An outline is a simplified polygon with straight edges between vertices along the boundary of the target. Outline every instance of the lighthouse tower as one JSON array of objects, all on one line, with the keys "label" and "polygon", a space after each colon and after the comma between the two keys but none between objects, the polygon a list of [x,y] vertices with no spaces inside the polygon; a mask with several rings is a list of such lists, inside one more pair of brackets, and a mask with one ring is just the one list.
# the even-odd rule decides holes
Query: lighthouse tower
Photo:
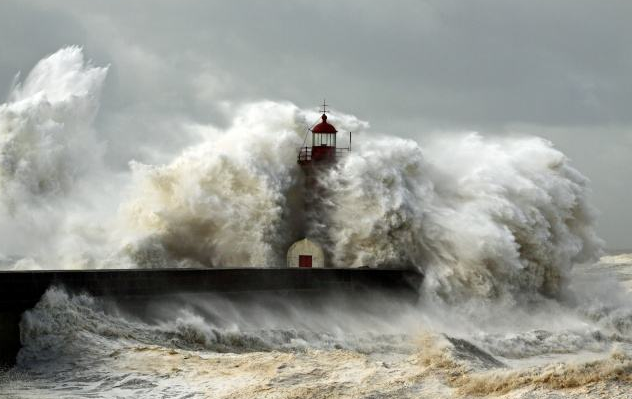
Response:
[{"label": "lighthouse tower", "polygon": [[[337,129],[328,121],[327,110],[327,104],[323,101],[320,120],[309,131],[312,140],[306,140],[306,144],[311,141],[311,145],[301,147],[298,154],[297,161],[305,175],[304,211],[306,215],[322,215],[322,200],[326,196],[324,188],[319,186],[317,175],[333,166],[337,160],[351,150],[351,133],[349,133],[349,147],[337,147]],[[287,267],[323,267],[327,266],[326,253],[315,240],[306,237],[292,245],[287,254]],[[318,224],[323,222],[319,219]]]}]

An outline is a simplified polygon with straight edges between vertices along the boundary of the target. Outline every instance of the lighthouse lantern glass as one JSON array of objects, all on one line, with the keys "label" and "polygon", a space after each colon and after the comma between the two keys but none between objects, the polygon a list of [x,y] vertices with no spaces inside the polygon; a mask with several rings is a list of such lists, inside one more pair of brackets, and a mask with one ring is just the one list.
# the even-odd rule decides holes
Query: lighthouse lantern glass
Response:
[{"label": "lighthouse lantern glass", "polygon": [[336,134],[334,133],[313,133],[313,141],[312,146],[322,146],[335,147],[336,145]]}]

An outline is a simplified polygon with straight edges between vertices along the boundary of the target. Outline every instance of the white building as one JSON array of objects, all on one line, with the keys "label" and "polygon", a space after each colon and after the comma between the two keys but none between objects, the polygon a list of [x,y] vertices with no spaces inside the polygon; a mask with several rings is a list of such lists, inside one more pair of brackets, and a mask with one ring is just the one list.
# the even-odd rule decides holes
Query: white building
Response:
[{"label": "white building", "polygon": [[318,244],[306,238],[305,239],[295,242],[289,249],[287,253],[287,267],[324,268],[324,255],[323,251]]}]

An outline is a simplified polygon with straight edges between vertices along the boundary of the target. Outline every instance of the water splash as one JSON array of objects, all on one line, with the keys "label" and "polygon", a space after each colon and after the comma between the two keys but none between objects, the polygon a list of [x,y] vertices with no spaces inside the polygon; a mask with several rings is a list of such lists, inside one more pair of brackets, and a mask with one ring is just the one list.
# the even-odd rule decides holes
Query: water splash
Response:
[{"label": "water splash", "polygon": [[334,263],[338,265],[413,265],[427,272],[427,288],[446,300],[459,301],[472,296],[491,298],[524,293],[530,294],[557,295],[573,264],[588,261],[596,255],[601,244],[594,231],[594,212],[587,200],[587,180],[569,165],[568,159],[548,142],[538,138],[486,138],[478,134],[451,135],[422,149],[415,141],[392,138],[365,141],[359,149],[323,178],[323,186],[327,187],[330,198],[329,219],[321,231],[333,244]]},{"label": "water splash", "polygon": [[86,205],[95,192],[99,195],[97,176],[103,173],[101,160],[105,149],[92,125],[99,106],[99,97],[107,72],[107,67],[97,67],[84,60],[81,47],[67,47],[41,60],[23,81],[15,84],[6,102],[0,105],[0,232],[3,238],[0,249],[5,265],[21,268],[54,267],[58,259],[63,257],[67,267],[87,267],[90,263],[81,255],[90,240],[91,222],[95,221],[95,213],[89,211]]},{"label": "water splash", "polygon": [[2,250],[14,267],[42,266],[42,259],[53,267],[164,266],[280,266],[288,246],[309,231],[329,247],[330,263],[337,266],[414,266],[427,273],[425,290],[444,300],[461,301],[471,297],[521,299],[522,294],[557,296],[573,264],[589,260],[597,254],[600,243],[594,232],[594,212],[587,201],[587,179],[569,165],[569,160],[550,143],[539,138],[495,138],[474,134],[450,134],[421,148],[415,141],[385,136],[376,138],[366,132],[368,124],[350,115],[334,112],[331,119],[341,131],[358,131],[359,144],[353,152],[320,178],[326,193],[326,213],[315,219],[303,215],[303,175],[294,158],[309,123],[318,116],[288,103],[260,102],[232,108],[232,123],[224,130],[209,126],[188,126],[202,138],[165,165],[146,165],[134,162],[116,190],[124,199],[97,189],[115,177],[101,163],[103,149],[93,123],[107,70],[85,62],[80,47],[68,47],[42,60],[13,90],[8,101],[0,107],[0,199],[6,225],[18,231]]}]

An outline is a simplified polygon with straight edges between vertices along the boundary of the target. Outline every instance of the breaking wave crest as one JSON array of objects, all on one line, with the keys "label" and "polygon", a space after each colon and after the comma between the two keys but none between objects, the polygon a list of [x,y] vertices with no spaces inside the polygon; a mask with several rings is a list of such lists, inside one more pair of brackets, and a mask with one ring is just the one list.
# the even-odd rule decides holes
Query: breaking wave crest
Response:
[{"label": "breaking wave crest", "polygon": [[[234,126],[211,143],[207,142],[189,149],[169,165],[157,167],[135,165],[134,172],[137,189],[126,207],[133,226],[146,233],[143,243],[174,259],[192,259],[204,265],[245,266],[280,265],[287,247],[305,230],[326,245],[332,265],[342,267],[411,266],[426,272],[426,290],[444,299],[456,302],[471,298],[558,296],[573,265],[594,259],[601,244],[593,229],[594,213],[587,201],[587,180],[569,165],[567,158],[547,141],[537,138],[494,139],[475,134],[453,135],[423,149],[414,141],[395,138],[376,138],[364,134],[361,146],[319,179],[326,196],[324,212],[317,218],[307,217],[301,210],[304,183],[294,157],[300,139],[296,121],[301,112],[293,107],[258,103],[241,110],[247,123],[238,117]],[[272,108],[277,116],[286,114],[286,125],[271,127],[266,119]],[[251,141],[263,144],[251,147]]]},{"label": "breaking wave crest", "polygon": [[[368,123],[337,111],[329,119],[341,131],[355,132],[354,150],[317,179],[325,197],[318,217],[303,211],[305,179],[295,159],[306,129],[319,115],[290,104],[267,101],[228,107],[227,128],[191,124],[181,128],[199,139],[163,165],[132,161],[125,174],[107,169],[106,151],[94,122],[107,70],[85,61],[80,47],[68,47],[40,61],[0,108],[0,268],[38,268],[282,266],[288,246],[306,233],[324,245],[331,265],[343,267],[415,267],[425,272],[421,303],[405,304],[377,296],[356,298],[346,293],[314,303],[293,298],[259,296],[243,302],[216,296],[171,297],[152,305],[114,303],[53,288],[22,318],[20,367],[31,375],[17,392],[26,392],[41,376],[44,393],[52,380],[90,395],[110,389],[130,397],[160,395],[184,398],[194,385],[219,397],[258,396],[272,385],[284,387],[289,396],[308,397],[315,384],[331,397],[352,392],[357,396],[403,397],[502,394],[523,388],[556,390],[619,381],[621,390],[631,383],[632,307],[619,283],[602,277],[604,269],[623,273],[631,262],[629,254],[606,257],[585,276],[573,265],[594,261],[602,244],[594,231],[594,212],[587,199],[590,184],[550,142],[536,137],[493,137],[475,133],[450,133],[424,142],[368,133]],[[436,378],[446,385],[432,392]]]},{"label": "breaking wave crest", "polygon": [[619,351],[614,351],[607,359],[572,364],[552,364],[525,370],[476,374],[463,376],[455,381],[459,391],[464,394],[481,396],[495,394],[504,394],[513,390],[526,387],[543,387],[554,390],[576,388],[598,383],[604,383],[611,382],[617,384],[627,384],[631,383],[630,374],[632,370],[632,359],[626,353]]},{"label": "breaking wave crest", "polygon": [[0,105],[0,232],[3,238],[0,248],[1,262],[18,268],[43,267],[39,260],[46,259],[54,267],[57,256],[64,257],[68,267],[88,266],[78,260],[89,244],[85,238],[89,233],[90,223],[77,235],[76,223],[81,219],[81,223],[95,218],[84,218],[86,194],[93,191],[92,177],[102,172],[101,160],[105,147],[99,140],[92,124],[98,110],[100,94],[108,68],[97,67],[85,62],[80,47],[67,47],[40,61],[24,79],[13,87],[6,102]]},{"label": "breaking wave crest", "polygon": [[300,179],[295,160],[295,153],[301,142],[298,109],[293,106],[268,103],[244,107],[230,129],[201,144],[188,149],[168,165],[155,166],[133,163],[134,188],[130,200],[125,206],[125,216],[133,230],[145,235],[136,250],[137,254],[152,245],[154,254],[158,251],[168,258],[193,261],[205,266],[267,266],[278,265],[285,254],[284,246],[297,234],[293,229],[291,215],[300,213],[298,202],[291,197]]},{"label": "breaking wave crest", "polygon": [[22,83],[18,83],[10,93],[8,101],[0,106],[0,152],[1,156],[0,183],[3,193],[2,199],[6,208],[15,209],[24,204],[45,199],[68,192],[77,178],[93,167],[101,157],[103,149],[98,142],[91,126],[98,109],[100,92],[108,69],[85,64],[80,47],[68,47],[40,61]]},{"label": "breaking wave crest", "polygon": [[[522,388],[542,397],[563,388],[579,394],[592,387],[600,387],[611,393],[623,392],[630,383],[632,334],[612,335],[612,329],[593,323],[583,330],[570,328],[469,334],[463,330],[440,334],[422,308],[381,297],[344,295],[321,299],[316,307],[312,301],[285,296],[227,297],[208,295],[176,296],[146,305],[115,303],[85,295],[70,294],[60,287],[48,290],[35,308],[24,314],[21,327],[24,347],[19,354],[19,365],[2,392],[32,392],[33,387],[45,387],[51,379],[80,396],[123,388],[121,394],[145,397],[178,393],[174,396],[204,393],[222,397],[255,396],[258,389],[283,388],[284,392],[311,387],[323,393],[333,389],[343,398],[380,393],[389,397],[419,397],[419,386],[429,389],[426,393],[435,397],[503,395],[514,391],[519,398]],[[356,384],[369,377],[374,384]]]},{"label": "breaking wave crest", "polygon": [[[434,336],[430,335],[423,338],[422,348],[415,361],[422,367],[425,375],[441,374],[449,386],[453,388],[455,396],[479,396],[504,395],[512,391],[518,391],[517,397],[522,397],[519,390],[525,388],[532,392],[536,390],[534,397],[548,397],[546,393],[557,392],[561,389],[580,389],[579,394],[594,393],[584,391],[583,387],[599,386],[604,393],[613,388],[618,392],[625,392],[625,386],[631,382],[632,359],[627,352],[619,348],[613,348],[607,356],[594,359],[559,361],[523,367],[509,367],[476,346],[466,341],[445,336]],[[614,385],[608,387],[609,382]]]},{"label": "breaking wave crest", "polygon": [[[54,287],[49,289],[35,307],[24,314],[21,324],[21,340],[24,346],[19,358],[22,364],[41,362],[48,359],[56,362],[91,355],[103,356],[120,347],[143,345],[153,345],[190,350],[238,353],[264,351],[298,351],[308,348],[357,350],[363,352],[398,351],[397,347],[404,344],[403,328],[391,325],[388,316],[381,320],[365,320],[366,316],[374,317],[378,308],[385,311],[388,301],[383,298],[365,298],[361,300],[343,296],[324,298],[320,307],[309,307],[309,301],[300,298],[269,296],[260,293],[252,298],[246,297],[236,300],[214,295],[173,296],[161,302],[152,301],[139,308],[138,303],[125,305],[97,299],[85,294],[69,294],[64,288]],[[355,303],[353,307],[356,314],[352,316],[338,305],[342,299]],[[304,314],[305,321],[297,322],[297,313]]]},{"label": "breaking wave crest", "polygon": [[[460,302],[469,298],[507,298],[514,302],[537,295],[558,296],[573,264],[590,260],[598,253],[600,242],[594,232],[594,213],[587,201],[587,180],[569,165],[568,159],[545,140],[537,138],[494,138],[475,134],[446,134],[442,139],[429,140],[423,148],[413,140],[367,134],[368,123],[335,111],[331,118],[340,131],[355,131],[359,144],[349,156],[319,178],[326,194],[325,213],[316,219],[303,214],[304,179],[295,157],[307,127],[318,116],[288,103],[260,102],[232,108],[232,120],[227,129],[193,125],[182,128],[196,131],[200,139],[166,165],[132,163],[124,182],[102,166],[103,150],[93,123],[107,70],[85,62],[80,47],[67,47],[41,61],[0,108],[0,183],[5,225],[18,228],[11,245],[3,246],[4,263],[12,267],[48,267],[281,266],[288,246],[307,231],[326,246],[330,264],[344,267],[413,266],[426,272],[425,291],[444,301]],[[55,216],[31,217],[49,212],[55,206]]]},{"label": "breaking wave crest", "polygon": [[19,369],[30,373],[19,393],[25,392],[41,377],[44,394],[51,381],[71,385],[87,395],[114,389],[123,396],[187,396],[192,384],[221,397],[257,396],[272,384],[304,398],[316,383],[327,394],[344,396],[354,386],[356,396],[422,397],[418,382],[442,379],[441,395],[492,395],[528,388],[554,390],[620,381],[622,390],[631,383],[632,307],[619,283],[602,277],[604,269],[624,273],[632,258],[625,254],[602,258],[594,273],[580,274],[574,265],[595,261],[602,244],[594,230],[594,211],[587,200],[589,182],[551,142],[535,137],[494,137],[476,133],[446,134],[423,142],[369,133],[367,122],[334,110],[330,118],[340,132],[354,131],[354,150],[317,179],[324,195],[319,216],[304,212],[304,176],[295,159],[306,129],[319,116],[289,103],[266,101],[227,107],[228,126],[183,125],[189,136],[200,138],[163,165],[133,161],[124,173],[108,169],[106,148],[94,123],[108,68],[87,63],[79,47],[66,47],[40,61],[0,107],[0,268],[39,268],[283,266],[287,248],[306,233],[324,246],[330,265],[342,267],[413,267],[425,272],[421,303],[405,304],[377,296],[357,298],[346,294],[313,302],[284,297],[259,297],[242,302],[217,296],[171,297],[153,305],[121,304],[53,288],[22,318]]},{"label": "breaking wave crest", "polygon": [[540,293],[546,295],[558,295],[563,279],[574,264],[590,260],[601,245],[593,230],[593,210],[587,202],[587,180],[568,164],[568,159],[547,141],[537,138],[492,139],[475,134],[444,138],[422,150],[414,141],[391,138],[364,141],[360,150],[323,178],[331,194],[330,225],[324,232],[334,243],[335,262],[340,265],[412,264],[427,273],[427,288],[443,298],[458,301],[471,296],[492,298],[508,294],[514,295]]}]

